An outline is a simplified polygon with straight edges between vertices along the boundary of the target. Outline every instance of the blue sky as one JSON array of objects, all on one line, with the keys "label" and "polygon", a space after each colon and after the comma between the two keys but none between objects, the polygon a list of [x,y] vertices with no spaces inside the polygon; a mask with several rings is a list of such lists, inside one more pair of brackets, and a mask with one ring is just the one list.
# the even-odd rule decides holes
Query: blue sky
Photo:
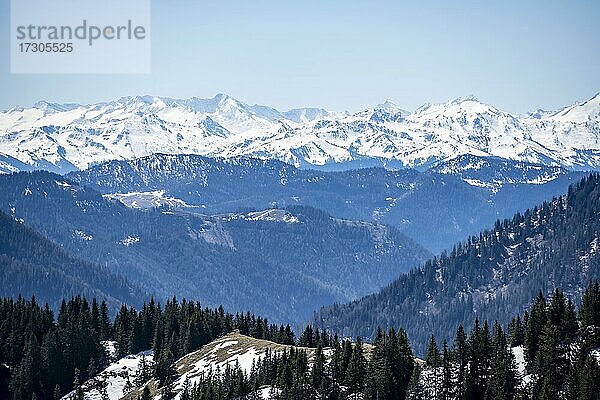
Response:
[{"label": "blue sky", "polygon": [[252,1],[156,0],[152,2],[152,73],[147,75],[11,75],[9,63],[9,0],[2,0],[0,7],[0,108],[5,109],[15,105],[29,105],[40,99],[59,102],[91,102],[114,99],[124,95],[149,94],[173,97],[211,97],[221,91],[246,102],[271,105],[280,109],[304,106],[319,106],[334,110],[354,110],[390,99],[411,111],[425,102],[439,102],[471,94],[506,111],[519,113],[538,108],[553,109],[591,97],[600,90],[600,2],[596,1],[350,1]]}]

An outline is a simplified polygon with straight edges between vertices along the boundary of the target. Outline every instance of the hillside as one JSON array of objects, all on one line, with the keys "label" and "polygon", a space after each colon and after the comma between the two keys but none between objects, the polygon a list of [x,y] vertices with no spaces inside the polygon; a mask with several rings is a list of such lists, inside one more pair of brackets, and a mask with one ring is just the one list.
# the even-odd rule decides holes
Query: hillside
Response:
[{"label": "hillside", "polygon": [[[309,368],[314,364],[317,348],[302,347],[277,343],[267,340],[254,338],[235,331],[227,334],[174,361],[172,367],[175,374],[172,384],[172,397],[180,400],[185,386],[189,390],[195,385],[201,384],[207,376],[213,374],[217,376],[225,374],[227,369],[233,370],[239,368],[244,374],[249,375],[262,359],[292,351],[306,353]],[[147,350],[134,355],[128,355],[111,363],[106,369],[98,373],[94,378],[82,383],[81,388],[86,400],[100,398],[105,391],[110,400],[137,400],[138,396],[142,396],[143,390],[147,387],[152,398],[162,393],[160,382],[149,372],[156,366],[152,350]],[[268,399],[270,391],[275,390],[268,386],[263,386],[256,392],[260,399]],[[326,363],[331,363],[334,348],[324,348],[323,353]],[[366,360],[370,358],[374,346],[367,344],[363,344]],[[74,393],[70,393],[62,398],[68,400]]]},{"label": "hillside", "polygon": [[475,316],[481,319],[497,320],[505,324],[512,315],[522,312],[529,303],[533,293],[540,290],[546,294],[558,287],[563,288],[568,296],[578,300],[589,279],[600,277],[600,261],[598,247],[600,236],[600,175],[592,175],[569,189],[568,194],[496,224],[493,228],[458,245],[450,252],[427,262],[422,266],[399,278],[379,292],[347,304],[338,304],[322,309],[315,317],[315,324],[320,327],[330,329],[344,335],[360,335],[372,337],[377,326],[388,327],[404,327],[421,355],[428,335],[432,333],[439,338],[450,338],[459,324],[470,326]]},{"label": "hillside", "polygon": [[430,253],[392,227],[381,224],[338,219],[318,210],[306,207],[293,207],[283,210],[269,209],[262,213],[253,211],[212,215],[201,214],[197,207],[154,208],[149,210],[140,210],[126,207],[120,202],[104,198],[99,192],[78,185],[58,175],[46,172],[36,172],[0,176],[0,208],[88,262],[102,265],[113,273],[135,282],[160,299],[176,296],[196,299],[208,306],[224,305],[229,309],[242,311],[250,310],[280,321],[300,322],[308,319],[313,311],[324,304],[358,298],[382,287],[395,277],[430,257]]},{"label": "hillside", "polygon": [[0,297],[16,297],[20,295],[26,298],[34,297],[42,304],[47,303],[54,309],[58,309],[61,298],[80,295],[106,300],[109,306],[114,309],[124,303],[135,305],[140,305],[148,295],[136,285],[129,282],[124,277],[115,275],[108,268],[82,261],[68,253],[61,247],[35,232],[21,222],[17,221],[0,211]]},{"label": "hillside", "polygon": [[[190,389],[194,384],[198,384],[211,373],[220,374],[225,373],[226,369],[239,367],[246,374],[250,374],[252,367],[269,354],[288,352],[292,349],[296,351],[301,350],[306,352],[309,365],[313,363],[317,348],[310,348],[279,344],[271,341],[249,337],[238,332],[233,332],[213,341],[194,352],[187,354],[174,362],[173,367],[177,375],[173,382],[173,388],[174,398],[179,399],[186,384]],[[145,386],[151,388],[150,394],[155,395],[160,393],[159,384],[155,379],[122,397],[125,400],[136,400],[137,396],[141,395]],[[263,387],[260,391],[261,398],[268,398],[269,387]],[[324,354],[331,356],[333,349],[324,349]]]},{"label": "hillside", "polygon": [[257,210],[294,205],[307,205],[321,209],[336,217],[382,223],[394,226],[436,254],[450,247],[456,242],[493,224],[496,219],[509,216],[557,195],[564,194],[570,184],[578,180],[584,174],[532,164],[506,162],[501,175],[495,171],[498,161],[472,156],[435,171],[423,172],[409,169],[392,171],[381,168],[373,168],[336,172],[329,172],[299,169],[281,162],[260,160],[248,158],[216,159],[192,155],[173,155],[158,154],[129,161],[113,161],[67,175],[68,179],[130,204],[150,206],[157,203],[195,206],[202,212],[208,214],[231,212],[250,207]]}]

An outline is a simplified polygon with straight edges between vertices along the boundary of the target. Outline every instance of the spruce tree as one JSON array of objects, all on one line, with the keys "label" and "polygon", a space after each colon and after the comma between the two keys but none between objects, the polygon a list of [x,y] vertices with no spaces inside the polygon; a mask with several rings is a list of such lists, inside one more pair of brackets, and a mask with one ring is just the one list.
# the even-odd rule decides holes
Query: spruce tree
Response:
[{"label": "spruce tree", "polygon": [[425,394],[425,389],[422,383],[420,378],[421,374],[421,365],[415,365],[407,390],[406,399],[409,400],[429,400]]},{"label": "spruce tree", "polygon": [[516,366],[512,352],[508,347],[506,337],[500,325],[497,322],[494,327],[493,352],[491,363],[491,373],[484,398],[491,400],[512,400],[516,393],[517,380],[516,371]]},{"label": "spruce tree", "polygon": [[362,339],[358,336],[354,345],[346,374],[345,381],[348,393],[352,395],[354,398],[358,398],[358,394],[363,391],[366,368],[366,363],[363,352]]},{"label": "spruce tree", "polygon": [[402,329],[400,329],[397,334],[398,348],[398,355],[394,364],[393,371],[398,393],[398,399],[403,400],[406,396],[407,390],[415,365],[414,355],[406,332]]},{"label": "spruce tree", "polygon": [[455,390],[453,381],[452,366],[452,361],[446,340],[443,341],[441,359],[442,371],[440,396],[439,397],[443,400],[449,400],[454,398],[454,394]]},{"label": "spruce tree", "polygon": [[365,398],[371,399],[390,400],[396,397],[395,388],[395,384],[389,359],[385,348],[386,340],[383,334],[380,332],[371,355],[371,358],[368,365],[367,373],[365,383]]},{"label": "spruce tree", "polygon": [[584,400],[600,400],[600,366],[597,360],[592,356],[588,356],[585,361],[584,368],[580,371],[577,399]]},{"label": "spruce tree", "polygon": [[312,369],[311,370],[311,383],[313,387],[316,391],[320,391],[322,383],[325,378],[325,356],[324,356],[322,347],[319,343],[315,352]]},{"label": "spruce tree", "polygon": [[457,368],[457,382],[456,395],[459,399],[464,397],[465,390],[467,383],[467,369],[469,357],[469,352],[467,340],[467,336],[462,325],[459,325],[456,332],[453,347],[453,351]]},{"label": "spruce tree", "polygon": [[525,355],[528,362],[528,372],[538,372],[535,363],[539,346],[541,332],[547,321],[546,306],[546,302],[544,297],[540,290],[528,318],[525,334]]}]

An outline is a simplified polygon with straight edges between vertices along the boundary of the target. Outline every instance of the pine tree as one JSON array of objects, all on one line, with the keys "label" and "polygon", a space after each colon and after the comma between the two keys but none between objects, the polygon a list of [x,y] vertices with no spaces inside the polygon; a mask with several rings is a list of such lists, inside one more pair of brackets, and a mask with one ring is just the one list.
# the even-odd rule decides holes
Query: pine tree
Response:
[{"label": "pine tree", "polygon": [[467,383],[466,381],[467,377],[467,369],[469,357],[469,351],[467,341],[467,337],[463,327],[460,324],[456,332],[453,347],[453,351],[457,365],[457,381],[456,396],[460,399],[464,397],[464,395]]},{"label": "pine tree", "polygon": [[483,328],[476,317],[474,327],[468,340],[469,348],[469,366],[467,375],[465,381],[464,397],[467,399],[480,399],[484,397],[487,387],[487,383],[489,372],[489,366],[490,362],[489,357],[492,351],[490,335],[487,321],[484,321]]},{"label": "pine tree", "polygon": [[403,400],[406,396],[407,389],[415,366],[414,358],[407,334],[404,330],[400,329],[397,334],[397,354],[392,359],[392,369],[397,389],[398,399]]},{"label": "pine tree", "polygon": [[15,376],[11,382],[11,386],[10,389],[13,394],[13,399],[27,399],[32,397],[36,393],[41,391],[39,370],[40,364],[40,350],[35,336],[31,333],[24,350],[24,355],[21,362],[18,366],[15,372]]},{"label": "pine tree", "polygon": [[325,356],[324,356],[322,347],[319,343],[315,352],[312,369],[311,370],[311,383],[313,387],[316,391],[319,391],[325,377]]},{"label": "pine tree", "polygon": [[315,346],[315,337],[314,332],[311,325],[306,325],[305,329],[299,339],[298,345],[300,346],[312,348]]},{"label": "pine tree", "polygon": [[151,394],[149,389],[148,386],[144,386],[144,388],[141,395],[140,400],[151,400]]},{"label": "pine tree", "polygon": [[95,358],[90,358],[90,360],[88,364],[87,376],[90,378],[92,378],[96,376],[97,370],[96,363],[94,359]]},{"label": "pine tree", "polygon": [[190,383],[188,378],[187,375],[183,385],[180,397],[180,400],[191,400],[190,389]]},{"label": "pine tree", "polygon": [[584,366],[580,373],[577,397],[578,400],[600,400],[600,367],[597,360],[592,356],[587,356]]},{"label": "pine tree", "polygon": [[494,327],[493,353],[491,363],[491,373],[485,395],[485,398],[491,400],[512,400],[516,393],[517,380],[515,360],[511,350],[508,347],[506,337],[500,325],[496,323]]},{"label": "pine tree", "polygon": [[561,386],[560,381],[562,380],[561,371],[561,364],[559,349],[559,339],[558,328],[551,323],[547,323],[544,327],[541,334],[537,354],[535,361],[535,367],[538,372],[538,377],[534,391],[539,394],[540,398],[549,399],[555,398]]},{"label": "pine tree", "polygon": [[75,390],[75,400],[84,400],[84,395],[80,382],[80,371],[77,367],[76,369],[75,367],[74,374],[73,386]]},{"label": "pine tree", "polygon": [[579,318],[581,322],[580,331],[580,335],[582,339],[585,350],[589,350],[600,347],[600,284],[598,280],[593,281],[595,282],[590,282],[583,295],[579,312]]},{"label": "pine tree", "polygon": [[425,364],[426,368],[427,366],[427,370],[431,375],[431,386],[432,388],[431,397],[436,400],[440,398],[441,386],[441,380],[442,380],[440,368],[441,366],[441,357],[435,336],[431,335],[427,349]]},{"label": "pine tree", "polygon": [[510,347],[523,346],[525,338],[525,334],[522,321],[519,315],[515,316],[510,322],[508,326],[508,334]]},{"label": "pine tree", "polygon": [[173,357],[170,349],[165,347],[161,352],[155,365],[155,370],[154,374],[158,381],[161,387],[166,389],[162,393],[171,393],[171,385],[176,372],[173,366]]},{"label": "pine tree", "polygon": [[448,348],[447,341],[443,340],[441,361],[442,369],[442,374],[440,396],[441,400],[449,400],[453,398],[454,391],[452,377],[452,362]]},{"label": "pine tree", "polygon": [[366,368],[366,362],[363,353],[362,338],[357,337],[353,348],[346,375],[345,381],[347,388],[348,386],[347,392],[357,398],[359,393],[363,391]]},{"label": "pine tree", "polygon": [[365,398],[371,399],[388,400],[393,398],[395,394],[394,389],[395,384],[389,359],[389,355],[386,352],[386,339],[383,333],[379,331],[378,336],[375,343],[375,347],[372,352],[370,361],[369,361],[365,383]]},{"label": "pine tree", "polygon": [[406,399],[409,400],[429,400],[425,395],[425,389],[422,383],[420,378],[421,372],[421,368],[419,365],[415,365],[407,390]]},{"label": "pine tree", "polygon": [[540,290],[528,318],[525,334],[525,355],[528,361],[528,369],[532,372],[537,372],[537,371],[534,361],[536,359],[540,338],[540,334],[547,321],[546,308],[546,302],[544,297]]},{"label": "pine tree", "polygon": [[425,361],[427,366],[430,367],[436,368],[441,365],[441,361],[439,349],[435,337],[432,335],[430,338],[427,349],[426,357]]}]

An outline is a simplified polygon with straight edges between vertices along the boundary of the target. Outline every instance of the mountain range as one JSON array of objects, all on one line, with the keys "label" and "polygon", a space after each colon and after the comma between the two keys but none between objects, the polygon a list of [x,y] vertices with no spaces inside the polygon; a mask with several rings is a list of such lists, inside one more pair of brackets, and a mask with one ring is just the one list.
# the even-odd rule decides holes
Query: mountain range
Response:
[{"label": "mountain range", "polygon": [[40,102],[29,108],[16,107],[0,113],[0,171],[7,172],[19,170],[45,169],[60,173],[84,169],[105,161],[139,158],[156,153],[193,154],[228,158],[242,156],[279,160],[300,167],[342,169],[370,166],[427,169],[460,156],[497,157],[503,159],[580,170],[597,169],[600,165],[600,94],[584,102],[575,104],[554,112],[539,111],[519,116],[508,113],[470,97],[457,99],[441,104],[423,106],[410,114],[390,101],[355,113],[326,111],[320,108],[304,108],[281,112],[271,107],[246,104],[227,95],[220,94],[210,99],[191,98],[183,100],[149,96],[124,97],[114,101],[87,105]]},{"label": "mountain range", "polygon": [[83,186],[92,188],[107,197],[117,199],[133,207],[151,207],[161,205],[184,207],[197,213],[214,214],[249,208],[258,210],[279,207],[306,205],[323,210],[337,217],[392,225],[434,253],[450,248],[455,242],[490,226],[499,218],[504,218],[558,195],[564,194],[570,184],[580,179],[584,174],[563,169],[501,159],[464,156],[430,170],[421,172],[414,169],[389,170],[380,167],[341,171],[319,171],[311,169],[300,169],[280,161],[243,158],[216,159],[193,155],[174,155],[156,154],[132,160],[116,160],[67,174],[67,178]]},{"label": "mountain range", "polygon": [[[16,108],[0,113],[0,171],[16,173],[0,175],[0,211],[65,252],[62,259],[116,276],[131,293],[111,296],[111,301],[132,301],[128,296],[135,290],[138,298],[153,294],[163,299],[174,294],[237,310],[247,308],[281,321],[298,322],[309,318],[312,311],[325,304],[344,303],[372,293],[437,253],[443,256],[399,279],[406,279],[449,257],[443,252],[462,240],[470,241],[496,221],[564,194],[569,186],[600,166],[599,128],[600,95],[556,112],[537,112],[522,116],[510,115],[471,97],[422,107],[411,114],[389,102],[353,114],[310,108],[282,112],[269,107],[245,104],[223,94],[213,98],[180,100],[146,96],[131,97],[92,105],[38,103],[30,109]],[[325,310],[319,323],[346,333],[371,334],[340,322]],[[65,275],[68,287],[73,271],[56,269],[51,272]],[[475,283],[490,284],[493,274]],[[355,313],[349,310],[342,317],[351,318]],[[529,299],[520,292],[514,298]]]}]

